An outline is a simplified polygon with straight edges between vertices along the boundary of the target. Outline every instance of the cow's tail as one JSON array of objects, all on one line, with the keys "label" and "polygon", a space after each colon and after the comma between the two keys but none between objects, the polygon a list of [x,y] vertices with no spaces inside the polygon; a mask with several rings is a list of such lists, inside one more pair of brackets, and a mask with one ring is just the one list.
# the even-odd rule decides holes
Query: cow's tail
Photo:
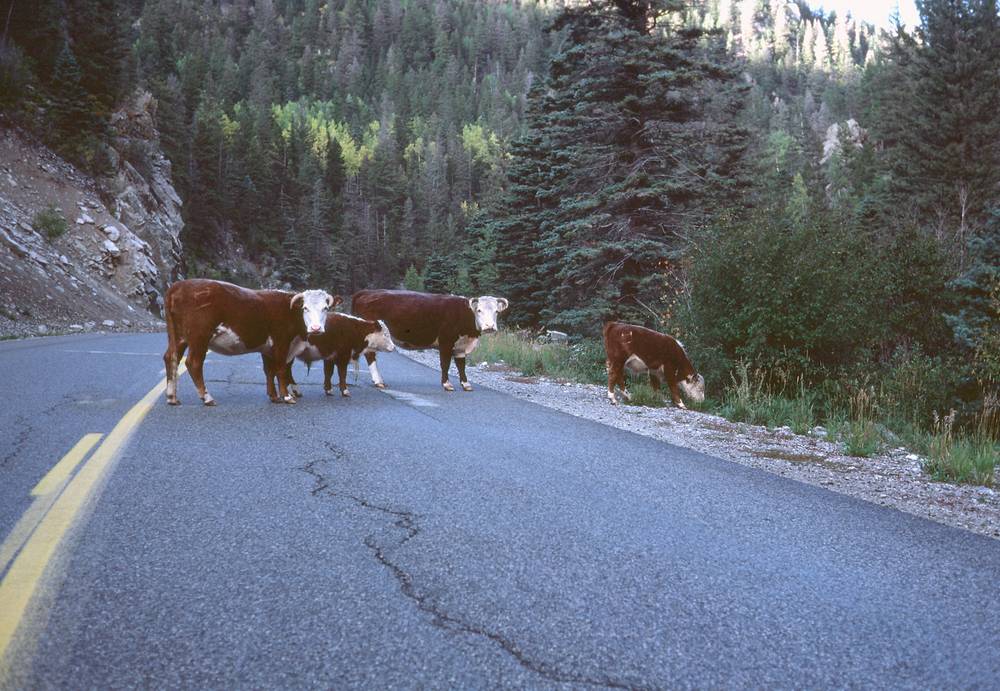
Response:
[{"label": "cow's tail", "polygon": [[354,359],[354,384],[356,385],[358,384],[360,368],[360,357]]}]

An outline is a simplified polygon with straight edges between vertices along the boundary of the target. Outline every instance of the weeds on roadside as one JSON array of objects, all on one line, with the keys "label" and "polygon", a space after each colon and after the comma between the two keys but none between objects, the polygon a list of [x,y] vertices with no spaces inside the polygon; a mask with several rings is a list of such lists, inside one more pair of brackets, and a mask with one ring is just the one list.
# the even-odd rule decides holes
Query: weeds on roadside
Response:
[{"label": "weeds on roadside", "polygon": [[851,456],[864,457],[872,456],[879,450],[881,443],[881,436],[876,421],[876,412],[874,392],[866,388],[860,388],[850,399],[851,419],[845,431],[844,439],[846,452]]},{"label": "weeds on roadside", "polygon": [[943,417],[935,413],[933,427],[928,446],[928,458],[923,468],[936,480],[992,486],[995,482],[995,475],[999,454],[996,441],[1000,434],[997,423],[1000,416],[1000,402],[996,396],[987,396],[982,410],[978,416],[976,428],[969,436],[958,438],[955,434],[955,409]]}]

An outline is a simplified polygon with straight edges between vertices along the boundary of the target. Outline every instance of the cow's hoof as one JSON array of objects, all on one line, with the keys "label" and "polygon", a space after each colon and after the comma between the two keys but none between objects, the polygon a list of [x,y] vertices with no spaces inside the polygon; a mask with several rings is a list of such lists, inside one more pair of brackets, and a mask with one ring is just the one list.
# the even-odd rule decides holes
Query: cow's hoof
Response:
[{"label": "cow's hoof", "polygon": [[384,389],[388,388],[386,384],[384,383],[375,383],[374,386],[379,389]]},{"label": "cow's hoof", "polygon": [[610,404],[613,405],[618,405],[618,402],[614,395],[609,395],[608,398]]},{"label": "cow's hoof", "polygon": [[351,396],[350,391],[346,388],[345,388],[341,390],[341,393],[342,397],[349,397]]},{"label": "cow's hoof", "polygon": [[631,401],[632,396],[631,395],[628,391],[623,390],[622,393],[623,398],[627,401]]},{"label": "cow's hoof", "polygon": [[332,390],[333,389],[324,389],[325,395],[330,396],[332,396],[333,395]]},{"label": "cow's hoof", "polygon": [[180,405],[180,401],[178,399],[174,398],[173,399],[169,398],[166,400],[167,404],[172,406],[176,406]]},{"label": "cow's hoof", "polygon": [[473,388],[470,383],[466,382],[462,382],[461,384],[463,391],[469,392],[473,391]]},{"label": "cow's hoof", "polygon": [[215,406],[216,402],[210,395],[206,395],[206,396],[203,400],[205,406]]},{"label": "cow's hoof", "polygon": [[681,401],[677,401],[676,403],[675,401],[675,406],[680,409],[687,409],[685,404]]},{"label": "cow's hoof", "polygon": [[453,385],[449,382],[444,382],[442,385],[444,390],[449,392],[453,392],[455,390],[454,389]]},{"label": "cow's hoof", "polygon": [[287,395],[283,398],[284,403],[289,404],[296,404],[297,402],[296,398],[294,395],[291,394]]}]

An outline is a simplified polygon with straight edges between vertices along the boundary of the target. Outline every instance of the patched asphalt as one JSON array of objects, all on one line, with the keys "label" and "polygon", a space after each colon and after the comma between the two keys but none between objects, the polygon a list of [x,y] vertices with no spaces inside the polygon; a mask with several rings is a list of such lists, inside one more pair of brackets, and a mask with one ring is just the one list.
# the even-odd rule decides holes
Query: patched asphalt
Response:
[{"label": "patched asphalt", "polygon": [[[11,686],[91,688],[168,687],[585,688],[784,687],[994,687],[1000,684],[1000,542],[523,402],[489,390],[443,392],[436,372],[397,355],[380,355],[380,369],[394,396],[373,389],[364,370],[350,400],[322,395],[322,368],[296,368],[305,396],[295,407],[268,403],[258,357],[211,357],[204,371],[218,407],[203,408],[184,374],[178,409],[157,403],[123,454],[86,523],[76,532],[50,594],[47,621],[33,621],[33,656],[16,661]],[[107,432],[128,408],[161,379],[163,334],[72,337],[0,344],[4,407],[0,411],[0,530],[6,533],[27,506],[32,485],[86,432]]]}]

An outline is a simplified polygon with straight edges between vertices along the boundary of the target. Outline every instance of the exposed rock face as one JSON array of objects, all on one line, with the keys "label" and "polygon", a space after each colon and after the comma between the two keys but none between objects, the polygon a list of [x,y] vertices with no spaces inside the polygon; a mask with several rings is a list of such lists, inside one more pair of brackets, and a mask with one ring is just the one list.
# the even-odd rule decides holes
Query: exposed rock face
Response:
[{"label": "exposed rock face", "polygon": [[847,120],[844,124],[834,123],[827,128],[823,146],[823,153],[820,163],[825,164],[832,158],[834,154],[840,151],[845,141],[855,149],[861,149],[868,137],[868,131],[860,126],[858,122],[852,118]]},{"label": "exposed rock face", "polygon": [[[112,175],[96,179],[75,168],[23,132],[0,121],[0,335],[38,333],[37,324],[45,324],[48,329],[65,330],[72,325],[102,324],[106,321],[143,327],[158,323],[164,288],[175,277],[180,258],[181,202],[170,181],[170,165],[159,150],[158,135],[153,125],[155,103],[148,94],[139,94],[113,117]],[[55,228],[39,223],[39,213],[46,210],[56,218]]]},{"label": "exposed rock face", "polygon": [[[160,272],[160,287],[173,280],[181,257],[180,233],[183,225],[181,214],[182,203],[171,182],[171,164],[163,155],[159,145],[159,135],[154,125],[156,102],[148,92],[139,92],[111,118],[118,169],[108,184],[113,201],[111,206],[114,216],[132,232],[147,243],[153,261]],[[105,228],[111,240],[117,242],[116,238]]]}]

